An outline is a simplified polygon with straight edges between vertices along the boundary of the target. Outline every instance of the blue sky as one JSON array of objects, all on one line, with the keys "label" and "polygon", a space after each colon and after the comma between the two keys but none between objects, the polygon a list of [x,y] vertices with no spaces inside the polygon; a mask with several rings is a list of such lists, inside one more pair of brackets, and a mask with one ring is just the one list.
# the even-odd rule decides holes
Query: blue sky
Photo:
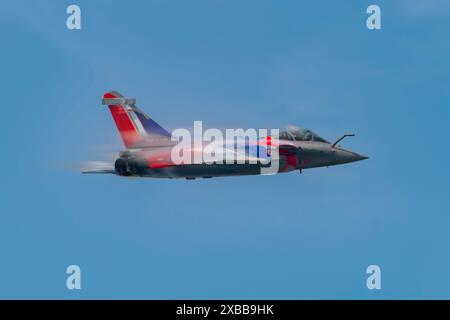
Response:
[{"label": "blue sky", "polygon": [[[9,1],[2,3],[0,33],[2,41],[0,83],[3,90],[1,215],[0,220],[0,298],[190,298],[279,298],[284,299],[329,298],[450,298],[449,170],[448,127],[450,96],[450,5],[444,1],[199,1]],[[76,164],[84,160],[99,160],[123,148],[109,112],[99,104],[103,93],[113,89],[137,98],[138,105],[169,130],[192,125],[194,120],[202,120],[207,127],[237,127],[276,128],[289,123],[309,128],[331,141],[346,131],[356,132],[356,137],[344,141],[343,146],[371,157],[360,163],[273,176],[194,180],[123,179],[115,176],[87,176],[79,173]],[[77,3],[82,9],[82,30],[70,31],[65,28],[67,5]],[[366,7],[374,2],[382,9],[382,31],[369,31],[366,27]],[[66,269],[69,264],[78,264],[82,271],[82,291],[66,290]],[[373,263],[382,267],[382,291],[366,289],[366,268]]]}]

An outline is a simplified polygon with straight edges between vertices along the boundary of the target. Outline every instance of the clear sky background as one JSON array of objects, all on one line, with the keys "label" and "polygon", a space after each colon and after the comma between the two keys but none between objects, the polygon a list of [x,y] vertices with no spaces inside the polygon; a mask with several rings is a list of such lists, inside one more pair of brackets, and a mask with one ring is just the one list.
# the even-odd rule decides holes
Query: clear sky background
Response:
[{"label": "clear sky background", "polygon": [[[449,123],[450,111],[450,1],[380,1],[100,1],[3,1],[0,13],[0,85],[2,89],[0,240],[0,298],[294,298],[450,298]],[[369,156],[369,160],[347,165],[277,175],[199,180],[126,179],[111,175],[81,175],[78,166],[82,160],[105,160],[123,147],[108,110],[100,105],[102,93],[115,89],[138,100],[138,105],[166,128],[191,127],[194,120],[202,120],[206,127],[276,128],[289,123],[308,128],[331,141],[349,130],[357,135],[343,142],[343,146]],[[382,9],[382,31],[369,31],[366,27],[366,7],[374,2]],[[82,291],[66,290],[66,266],[77,263],[82,269]],[[74,2],[82,9],[82,30],[66,30],[66,7]],[[382,269],[382,291],[369,291],[366,286],[366,268],[375,263]]]}]

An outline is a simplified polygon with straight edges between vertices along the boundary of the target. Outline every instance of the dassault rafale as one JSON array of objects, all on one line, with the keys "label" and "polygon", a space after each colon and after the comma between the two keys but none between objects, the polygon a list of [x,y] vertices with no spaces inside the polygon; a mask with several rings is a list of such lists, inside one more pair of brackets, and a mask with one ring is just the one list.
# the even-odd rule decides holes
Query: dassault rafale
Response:
[{"label": "dassault rafale", "polygon": [[[342,148],[339,144],[344,138],[355,134],[344,134],[332,144],[310,130],[291,126],[275,135],[268,135],[254,139],[244,139],[245,143],[237,148],[235,140],[212,141],[202,142],[200,147],[191,141],[182,143],[137,107],[135,98],[126,98],[114,90],[103,95],[102,104],[108,107],[125,146],[125,150],[120,151],[113,168],[107,169],[87,170],[82,173],[100,173],[131,177],[176,178],[194,179],[230,176],[257,175],[265,172],[280,173],[320,167],[325,167],[359,161],[369,158],[355,152]],[[222,154],[221,160],[207,161],[201,157],[199,162],[195,155],[202,152],[206,147],[214,154]],[[181,162],[174,159],[174,148],[181,151],[193,157],[183,157]],[[274,166],[274,171],[267,170]]]}]

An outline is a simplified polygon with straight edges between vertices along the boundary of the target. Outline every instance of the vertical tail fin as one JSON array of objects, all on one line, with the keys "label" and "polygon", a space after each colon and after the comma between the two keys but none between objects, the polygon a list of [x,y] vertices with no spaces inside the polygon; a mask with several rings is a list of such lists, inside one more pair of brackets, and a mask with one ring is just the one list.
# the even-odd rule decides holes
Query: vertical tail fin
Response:
[{"label": "vertical tail fin", "polygon": [[123,97],[121,94],[115,91],[107,92],[103,97],[102,104],[107,105],[109,108],[126,148],[131,148],[135,147],[148,136],[157,136],[170,139],[171,135],[168,131],[163,128],[142,111],[135,106],[135,99]]}]

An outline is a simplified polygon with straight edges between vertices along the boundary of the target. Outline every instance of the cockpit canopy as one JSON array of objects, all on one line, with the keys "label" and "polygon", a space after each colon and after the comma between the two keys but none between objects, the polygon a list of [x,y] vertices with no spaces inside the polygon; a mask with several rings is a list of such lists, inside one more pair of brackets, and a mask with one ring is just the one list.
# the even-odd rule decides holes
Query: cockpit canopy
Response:
[{"label": "cockpit canopy", "polygon": [[310,130],[291,126],[286,129],[286,130],[281,132],[279,138],[281,139],[295,141],[310,141],[328,143],[330,142],[328,142]]}]

